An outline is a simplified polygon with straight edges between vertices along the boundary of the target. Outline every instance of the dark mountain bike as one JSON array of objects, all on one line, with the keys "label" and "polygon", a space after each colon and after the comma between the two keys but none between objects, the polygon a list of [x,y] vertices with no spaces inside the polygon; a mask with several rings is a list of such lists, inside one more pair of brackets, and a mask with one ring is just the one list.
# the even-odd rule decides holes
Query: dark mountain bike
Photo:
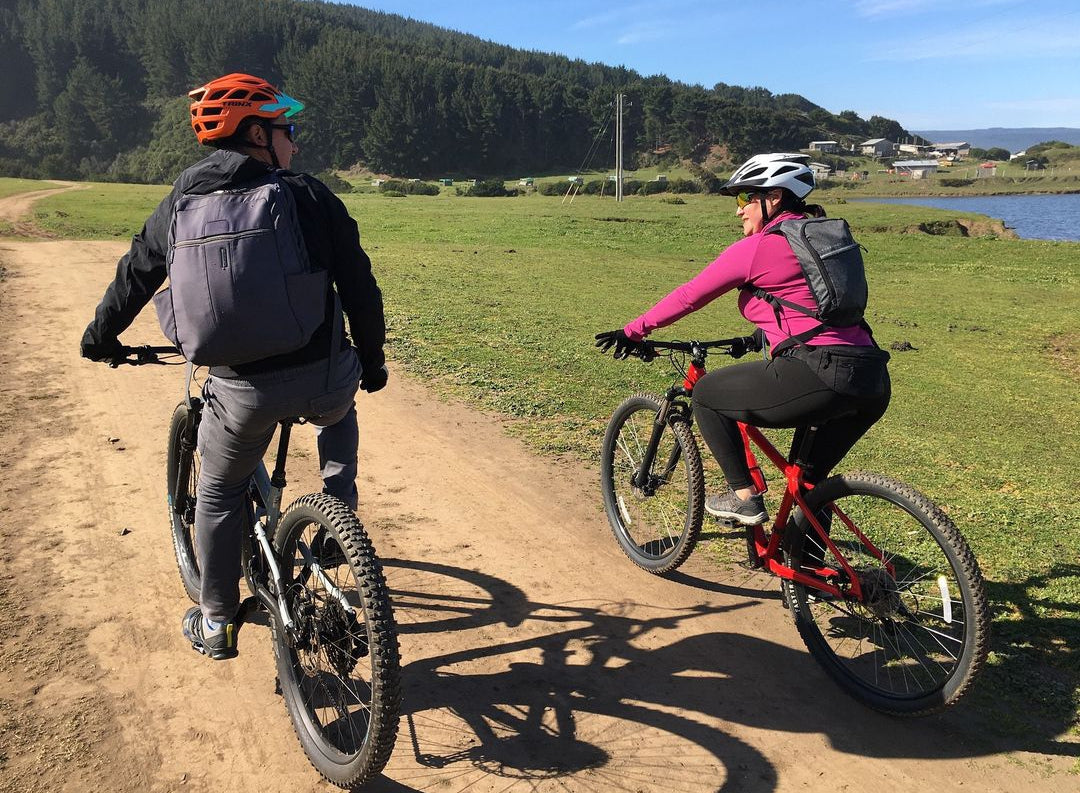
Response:
[{"label": "dark mountain bike", "polygon": [[[783,457],[756,427],[740,423],[747,461],[757,490],[764,493],[768,486],[752,447],[757,447],[782,474],[786,485],[773,524],[746,528],[748,564],[779,577],[786,602],[809,652],[847,693],[872,708],[895,715],[921,715],[948,707],[968,691],[985,660],[989,644],[989,612],[982,572],[962,535],[946,514],[916,489],[884,475],[864,472],[833,476],[815,486],[805,481],[803,471],[818,428],[807,427],[790,459]],[[606,513],[617,541],[634,564],[656,575],[672,571],[685,561],[697,543],[704,512],[704,473],[688,399],[703,374],[709,350],[730,354],[737,339],[702,342],[643,342],[645,358],[665,354],[682,377],[663,396],[636,394],[617,407],[607,427],[601,455],[601,482]]]},{"label": "dark mountain bike", "polygon": [[[383,572],[370,539],[356,515],[341,500],[321,493],[304,495],[282,510],[281,505],[291,427],[304,421],[296,417],[280,422],[276,459],[272,476],[261,462],[251,483],[248,518],[243,551],[243,572],[252,595],[243,602],[237,619],[240,624],[261,609],[269,615],[279,686],[298,737],[309,760],[325,779],[343,788],[356,788],[378,775],[389,760],[396,737],[400,707],[400,665],[396,625]],[[167,448],[167,501],[173,543],[182,583],[192,601],[199,601],[200,579],[194,522],[200,464],[196,442],[203,401],[190,394],[195,370],[188,364],[183,400],[176,406],[170,423]],[[165,363],[158,355],[177,352],[171,347],[125,348],[125,359],[114,362],[134,364]]]}]

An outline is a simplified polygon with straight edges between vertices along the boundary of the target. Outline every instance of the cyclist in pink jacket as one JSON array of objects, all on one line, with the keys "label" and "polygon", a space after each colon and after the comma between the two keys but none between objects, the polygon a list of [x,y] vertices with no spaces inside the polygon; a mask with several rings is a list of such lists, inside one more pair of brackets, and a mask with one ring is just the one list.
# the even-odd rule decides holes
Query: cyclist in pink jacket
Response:
[{"label": "cyclist in pink jacket", "polygon": [[[820,482],[887,409],[891,393],[886,354],[875,345],[866,323],[843,328],[824,326],[815,319],[788,307],[775,307],[742,288],[738,302],[739,310],[758,330],[744,340],[747,350],[760,351],[765,340],[773,353],[766,359],[716,369],[696,383],[693,393],[694,416],[704,439],[720,465],[731,490],[705,500],[709,514],[751,527],[768,519],[762,496],[754,490],[736,421],[763,427],[796,427],[793,454],[809,425],[820,427],[809,457],[806,478],[810,483]],[[642,350],[641,341],[654,330],[671,324],[734,288],[757,287],[776,297],[812,310],[818,307],[797,258],[783,235],[766,232],[784,221],[823,214],[822,210],[803,201],[815,186],[813,174],[797,155],[767,154],[754,156],[737,170],[722,190],[735,198],[745,237],[727,248],[696,277],[676,289],[621,329],[597,334],[597,345],[603,352],[614,346],[617,359]]]}]

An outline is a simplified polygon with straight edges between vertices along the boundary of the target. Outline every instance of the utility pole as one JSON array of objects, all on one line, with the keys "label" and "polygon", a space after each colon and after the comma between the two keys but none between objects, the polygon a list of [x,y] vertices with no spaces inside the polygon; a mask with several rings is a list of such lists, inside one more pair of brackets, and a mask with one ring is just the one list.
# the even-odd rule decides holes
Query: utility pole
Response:
[{"label": "utility pole", "polygon": [[616,187],[615,198],[617,202],[623,201],[623,144],[622,121],[624,94],[618,93],[616,99]]}]

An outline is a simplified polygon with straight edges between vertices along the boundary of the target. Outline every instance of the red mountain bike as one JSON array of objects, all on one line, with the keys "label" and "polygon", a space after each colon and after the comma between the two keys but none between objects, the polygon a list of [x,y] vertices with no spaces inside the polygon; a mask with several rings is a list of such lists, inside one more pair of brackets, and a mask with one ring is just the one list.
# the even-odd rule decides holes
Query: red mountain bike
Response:
[{"label": "red mountain bike", "polygon": [[[755,427],[740,423],[748,463],[756,488],[763,493],[768,487],[753,448],[757,448],[784,476],[786,486],[772,526],[760,525],[747,529],[748,562],[779,577],[786,602],[809,652],[847,693],[874,709],[896,715],[922,715],[948,707],[966,693],[985,660],[989,642],[989,614],[982,572],[962,535],[944,512],[914,488],[884,475],[864,472],[833,476],[815,486],[804,480],[805,461],[817,431],[810,426],[788,460]],[[691,554],[700,532],[704,511],[704,474],[688,399],[701,376],[710,350],[730,355],[735,339],[706,342],[643,342],[650,358],[663,353],[682,376],[662,397],[644,393],[631,396],[616,409],[608,425],[602,448],[601,481],[606,512],[616,539],[633,563],[654,574],[674,571]]]}]

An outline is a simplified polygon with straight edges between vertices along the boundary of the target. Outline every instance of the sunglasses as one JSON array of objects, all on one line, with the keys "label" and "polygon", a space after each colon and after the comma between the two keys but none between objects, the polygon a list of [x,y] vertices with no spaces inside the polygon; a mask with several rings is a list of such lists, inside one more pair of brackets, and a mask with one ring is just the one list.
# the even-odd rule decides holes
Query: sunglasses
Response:
[{"label": "sunglasses", "polygon": [[750,192],[740,192],[735,196],[738,208],[741,209],[753,202],[761,194]]},{"label": "sunglasses", "polygon": [[295,142],[297,131],[296,124],[290,123],[288,124],[274,124],[270,125],[272,129],[278,129],[283,130],[286,136],[290,142]]}]

